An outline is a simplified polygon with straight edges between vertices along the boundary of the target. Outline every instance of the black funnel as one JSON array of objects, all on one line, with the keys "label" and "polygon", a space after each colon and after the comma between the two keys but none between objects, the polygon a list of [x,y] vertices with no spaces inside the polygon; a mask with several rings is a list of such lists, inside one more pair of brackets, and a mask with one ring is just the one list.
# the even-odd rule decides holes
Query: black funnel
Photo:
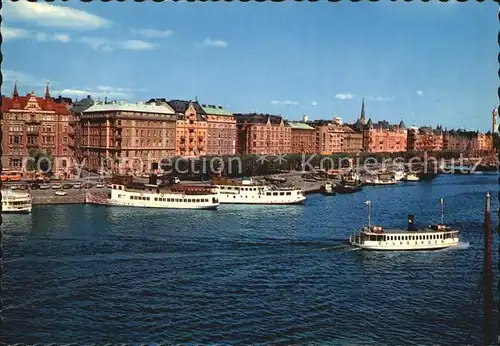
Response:
[{"label": "black funnel", "polygon": [[157,185],[157,175],[155,174],[151,174],[149,177],[149,184],[153,185]]},{"label": "black funnel", "polygon": [[415,226],[414,221],[415,223],[415,218],[413,214],[409,214],[408,217],[408,231],[413,231],[415,230]]}]

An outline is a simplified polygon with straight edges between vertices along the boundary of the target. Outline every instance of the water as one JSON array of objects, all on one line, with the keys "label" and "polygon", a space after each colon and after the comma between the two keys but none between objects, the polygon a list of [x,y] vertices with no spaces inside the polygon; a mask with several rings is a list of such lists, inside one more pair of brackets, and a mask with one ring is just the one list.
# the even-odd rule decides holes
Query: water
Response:
[{"label": "water", "polygon": [[[331,197],[310,195],[305,206],[222,206],[216,211],[194,211],[139,209],[73,205],[34,207],[32,215],[5,215],[3,224],[4,274],[2,278],[4,308],[1,341],[8,343],[102,343],[303,344],[359,345],[364,344],[477,344],[482,338],[482,304],[478,303],[482,265],[482,225],[485,192],[492,192],[492,211],[498,208],[498,184],[496,175],[476,176],[441,176],[432,182],[410,183],[394,187],[373,187],[356,194]],[[415,213],[417,225],[440,221],[440,197],[445,199],[445,222],[462,230],[462,243],[459,248],[431,252],[385,253],[355,251],[337,246],[340,240],[367,221],[366,198],[373,203],[373,221],[386,227],[406,227],[407,213]]]}]

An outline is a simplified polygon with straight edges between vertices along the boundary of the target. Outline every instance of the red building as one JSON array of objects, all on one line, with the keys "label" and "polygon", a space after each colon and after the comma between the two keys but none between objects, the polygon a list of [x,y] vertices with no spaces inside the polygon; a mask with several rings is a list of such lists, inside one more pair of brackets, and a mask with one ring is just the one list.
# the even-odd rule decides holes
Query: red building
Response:
[{"label": "red building", "polygon": [[210,156],[225,155],[234,155],[236,152],[237,130],[236,125],[236,121],[233,115],[220,106],[212,105],[204,105],[203,103],[202,107],[206,114],[207,126],[207,138],[208,136],[207,144],[206,155]]},{"label": "red building", "polygon": [[423,151],[439,151],[443,150],[443,130],[439,127],[435,129],[435,130],[429,127],[421,127],[420,129],[413,128],[408,131],[407,150],[410,151],[414,151],[418,152]]},{"label": "red building", "polygon": [[72,158],[73,154],[71,148],[73,140],[69,123],[71,114],[66,104],[55,102],[50,95],[48,84],[44,97],[38,97],[32,92],[24,96],[20,96],[15,84],[12,97],[2,96],[2,110],[3,114],[2,127],[3,132],[2,141],[2,167],[18,170],[26,170],[29,158],[37,150],[45,154],[49,153],[53,160],[52,172],[56,172],[69,169],[72,165]]},{"label": "red building", "polygon": [[238,131],[238,154],[264,154],[269,155],[288,154],[292,152],[292,139],[291,128],[286,124],[281,116],[265,114],[234,114],[237,121]]}]

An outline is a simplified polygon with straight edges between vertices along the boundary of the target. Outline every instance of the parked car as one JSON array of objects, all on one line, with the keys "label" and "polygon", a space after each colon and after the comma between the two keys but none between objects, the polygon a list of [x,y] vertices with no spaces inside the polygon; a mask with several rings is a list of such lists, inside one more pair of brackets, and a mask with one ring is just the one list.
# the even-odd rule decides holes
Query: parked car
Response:
[{"label": "parked car", "polygon": [[92,183],[88,182],[87,183],[83,183],[81,186],[81,188],[91,188],[93,187]]},{"label": "parked car", "polygon": [[56,192],[55,190],[55,195],[58,196],[66,196],[67,194],[67,192],[62,190],[57,190]]},{"label": "parked car", "polygon": [[52,185],[52,189],[59,189],[61,188],[61,184],[59,183],[55,183],[53,184]]},{"label": "parked car", "polygon": [[19,185],[19,190],[26,190],[28,187],[28,185],[22,184],[23,185]]},{"label": "parked car", "polygon": [[77,183],[73,185],[73,188],[77,189],[81,189],[82,185],[83,184]]},{"label": "parked car", "polygon": [[98,188],[104,188],[105,186],[105,184],[103,183],[97,183],[95,187]]},{"label": "parked car", "polygon": [[63,184],[62,188],[65,189],[71,189],[73,186],[73,184],[67,183],[65,184]]},{"label": "parked car", "polygon": [[41,188],[40,184],[36,183],[34,183],[30,185],[30,187],[32,190],[36,190]]},{"label": "parked car", "polygon": [[45,189],[43,190],[49,189],[51,188],[50,184],[44,184],[46,183],[39,185],[40,190],[41,189]]}]

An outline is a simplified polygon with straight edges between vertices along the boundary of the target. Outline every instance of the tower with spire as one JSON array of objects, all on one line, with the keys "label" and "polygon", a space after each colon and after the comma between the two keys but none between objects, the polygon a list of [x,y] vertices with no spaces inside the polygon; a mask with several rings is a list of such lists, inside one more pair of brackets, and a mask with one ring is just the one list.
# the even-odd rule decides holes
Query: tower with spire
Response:
[{"label": "tower with spire", "polygon": [[51,98],[49,90],[49,83],[48,81],[46,85],[45,96],[45,100],[47,101]]},{"label": "tower with spire", "polygon": [[19,97],[17,86],[17,81],[15,81],[14,86],[13,95],[12,93],[13,99],[18,99]]},{"label": "tower with spire", "polygon": [[364,102],[364,98],[363,96],[361,108],[360,121],[362,125],[366,125],[365,109]]}]

